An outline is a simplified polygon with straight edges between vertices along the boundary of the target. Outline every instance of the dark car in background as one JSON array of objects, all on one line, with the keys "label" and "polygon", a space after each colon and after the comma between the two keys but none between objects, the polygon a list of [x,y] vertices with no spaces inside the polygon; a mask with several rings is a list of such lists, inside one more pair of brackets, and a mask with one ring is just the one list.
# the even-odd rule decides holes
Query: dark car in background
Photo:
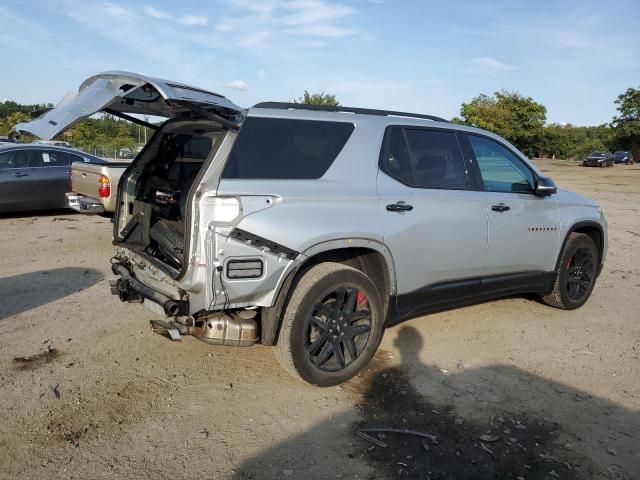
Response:
[{"label": "dark car in background", "polygon": [[594,151],[589,154],[583,161],[583,166],[588,166],[605,167],[614,165],[614,156],[609,152],[598,151]]},{"label": "dark car in background", "polygon": [[133,159],[135,155],[134,156],[134,152],[131,149],[127,148],[121,148],[118,153],[118,157],[125,159]]},{"label": "dark car in background", "polygon": [[9,144],[1,143],[0,148],[0,213],[35,210],[66,208],[68,204],[65,194],[70,190],[71,185],[70,178],[71,164],[75,162],[92,163],[108,163],[104,160],[76,150],[48,145],[36,144]]},{"label": "dark car in background", "polygon": [[614,158],[614,162],[616,163],[620,163],[629,164],[633,163],[633,156],[630,152],[626,151],[617,151],[613,153]]}]

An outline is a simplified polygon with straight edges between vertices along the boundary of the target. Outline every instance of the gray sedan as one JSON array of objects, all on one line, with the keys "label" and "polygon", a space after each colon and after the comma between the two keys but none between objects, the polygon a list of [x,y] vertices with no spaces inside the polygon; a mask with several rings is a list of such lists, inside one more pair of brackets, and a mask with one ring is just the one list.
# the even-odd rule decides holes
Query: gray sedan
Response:
[{"label": "gray sedan", "polygon": [[65,195],[70,189],[70,165],[75,162],[94,163],[107,163],[102,159],[73,149],[33,144],[4,144],[0,145],[0,213],[22,211],[67,208],[67,200]]}]

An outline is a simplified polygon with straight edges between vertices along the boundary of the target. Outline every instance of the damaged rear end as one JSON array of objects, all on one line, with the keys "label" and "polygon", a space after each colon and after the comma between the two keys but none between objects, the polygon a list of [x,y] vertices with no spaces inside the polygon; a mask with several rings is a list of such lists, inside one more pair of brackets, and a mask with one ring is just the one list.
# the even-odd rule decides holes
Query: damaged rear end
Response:
[{"label": "damaged rear end", "polygon": [[[100,112],[110,114],[150,128],[155,132],[150,141],[120,178],[115,212],[113,242],[119,248],[112,262],[112,272],[119,277],[111,285],[111,289],[122,301],[142,303],[152,311],[167,317],[192,316],[212,308],[213,287],[206,279],[212,277],[207,265],[212,239],[207,227],[210,222],[228,222],[240,213],[239,201],[216,198],[216,169],[226,156],[244,117],[244,111],[221,95],[184,84],[127,72],[107,72],[92,77],[83,82],[77,93],[68,93],[57,106],[29,122],[16,125],[14,132],[31,134],[46,140],[53,138],[83,119]],[[237,327],[237,320],[231,319],[223,330],[230,331]],[[213,338],[206,326],[201,326],[202,338]],[[216,330],[226,316],[216,322]]]}]

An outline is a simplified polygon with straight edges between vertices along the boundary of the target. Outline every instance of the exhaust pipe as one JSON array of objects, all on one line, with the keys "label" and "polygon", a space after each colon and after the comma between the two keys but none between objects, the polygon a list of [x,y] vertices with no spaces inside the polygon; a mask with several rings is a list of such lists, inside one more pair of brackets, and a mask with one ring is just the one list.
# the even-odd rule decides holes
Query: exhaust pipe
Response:
[{"label": "exhaust pipe", "polygon": [[114,263],[112,266],[113,273],[120,276],[114,288],[122,301],[134,302],[139,300],[141,296],[162,306],[167,316],[188,315],[187,302],[179,300],[175,300],[146,286],[133,277],[128,268],[123,263]]},{"label": "exhaust pipe", "polygon": [[194,336],[200,340],[213,345],[218,345],[244,347],[250,346],[258,341],[258,330],[257,323],[255,319],[255,312],[244,311],[237,314],[229,314],[225,312],[215,312],[199,317],[194,326],[189,328],[189,332]]},{"label": "exhaust pipe", "polygon": [[201,316],[196,319],[191,317],[167,321],[161,320],[150,320],[150,326],[153,331],[169,338],[174,341],[180,340],[182,335],[192,335],[198,339],[212,345],[247,347],[252,345],[258,341],[257,324],[255,317],[255,312],[248,314],[244,311],[237,313],[215,312]]}]

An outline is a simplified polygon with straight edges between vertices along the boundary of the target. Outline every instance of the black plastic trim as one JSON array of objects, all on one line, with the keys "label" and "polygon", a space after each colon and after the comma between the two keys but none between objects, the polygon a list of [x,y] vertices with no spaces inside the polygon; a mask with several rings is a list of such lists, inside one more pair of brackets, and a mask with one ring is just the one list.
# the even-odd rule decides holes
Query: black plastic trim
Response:
[{"label": "black plastic trim", "polygon": [[598,277],[604,265],[603,261],[604,245],[604,233],[601,225],[594,221],[582,221],[574,224],[569,228],[558,253],[558,257],[556,263],[555,272],[559,272],[561,257],[569,237],[572,233],[581,228],[588,227],[596,228],[598,230],[600,237],[599,245],[596,244],[599,256],[597,274]]},{"label": "black plastic trim", "polygon": [[[226,269],[226,275],[230,280],[243,279],[254,279],[262,277],[264,270],[264,265],[262,260],[258,258],[253,258],[251,259],[231,259],[227,262]],[[250,264],[257,264],[257,266],[250,266]]]},{"label": "black plastic trim", "polygon": [[264,248],[268,249],[270,253],[277,255],[282,255],[291,260],[295,259],[300,253],[296,251],[280,244],[259,236],[238,228],[234,228],[229,235],[232,238],[260,249]]},{"label": "black plastic trim", "polygon": [[149,123],[132,116],[110,108],[104,108],[102,111],[135,124],[143,126],[151,129],[155,131],[159,130],[160,126]]},{"label": "black plastic trim", "polygon": [[552,290],[556,272],[525,271],[513,273],[461,279],[433,284],[406,294],[399,295],[391,299],[389,312],[387,316],[386,325],[393,325],[402,321],[419,315],[506,296],[527,293],[547,293]]}]

